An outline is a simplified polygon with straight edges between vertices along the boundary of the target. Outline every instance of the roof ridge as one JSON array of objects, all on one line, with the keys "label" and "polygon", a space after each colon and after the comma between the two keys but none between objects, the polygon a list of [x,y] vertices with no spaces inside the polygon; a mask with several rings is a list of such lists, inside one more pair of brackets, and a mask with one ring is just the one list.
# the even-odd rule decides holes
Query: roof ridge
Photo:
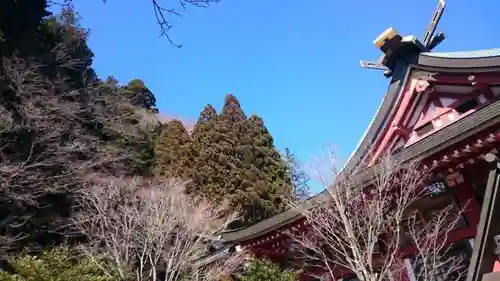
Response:
[{"label": "roof ridge", "polygon": [[471,50],[460,51],[438,52],[425,52],[421,53],[421,55],[433,57],[454,58],[462,58],[467,59],[487,57],[500,57],[500,48],[487,48],[489,49]]}]

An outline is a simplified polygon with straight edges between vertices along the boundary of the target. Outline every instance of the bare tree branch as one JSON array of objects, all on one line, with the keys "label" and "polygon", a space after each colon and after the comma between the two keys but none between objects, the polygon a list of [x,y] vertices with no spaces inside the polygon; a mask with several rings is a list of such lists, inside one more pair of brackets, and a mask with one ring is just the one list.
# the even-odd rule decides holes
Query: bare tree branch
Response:
[{"label": "bare tree branch", "polygon": [[441,209],[436,210],[425,219],[421,211],[413,211],[407,218],[406,225],[408,230],[406,234],[410,242],[416,247],[416,253],[412,258],[414,271],[412,272],[417,281],[434,279],[438,274],[441,280],[450,280],[454,281],[459,280],[467,274],[467,259],[460,255],[456,255],[452,246],[446,240],[450,232],[464,225],[461,215],[466,208],[459,209],[456,205],[452,203]]},{"label": "bare tree branch", "polygon": [[[182,13],[178,10],[185,10],[189,6],[193,6],[199,8],[208,8],[212,4],[220,2],[222,0],[177,0],[178,6],[179,7],[175,7],[173,0],[169,1],[173,3],[166,5],[161,2],[167,2],[170,0],[165,0],[161,1],[157,0],[150,0],[153,7],[155,18],[157,23],[160,28],[160,36],[164,36],[168,40],[170,44],[178,48],[182,48],[182,44],[176,44],[170,36],[170,32],[173,26],[172,23],[172,17],[181,17]],[[73,1],[74,0],[49,0],[49,4],[65,7],[71,6]],[[109,0],[101,0],[106,4]]]},{"label": "bare tree branch", "polygon": [[223,280],[229,276],[241,270],[243,266],[247,261],[251,260],[251,255],[244,251],[242,252],[235,252],[221,259],[215,261],[206,266],[197,268],[193,268],[191,275],[201,281],[217,280]]},{"label": "bare tree branch", "polygon": [[[170,179],[164,179],[160,182],[147,182],[139,178],[101,179],[94,175],[94,183],[82,192],[80,199],[83,209],[80,220],[83,229],[94,243],[94,247],[85,249],[90,256],[96,251],[108,255],[116,267],[120,269],[120,274],[123,279],[131,274],[138,280],[156,280],[173,281],[182,276],[192,274],[195,269],[190,265],[206,252],[205,238],[217,235],[232,218],[221,219],[222,208],[215,207],[205,199],[188,197],[184,192],[184,187],[183,183]],[[232,269],[236,263],[238,259],[215,265],[198,273],[206,280],[215,280],[223,273]],[[134,272],[128,272],[127,269],[134,269]]]},{"label": "bare tree branch", "polygon": [[[132,154],[131,148],[119,147],[103,140],[135,136],[147,124],[141,121],[137,126],[128,126],[123,120],[134,114],[133,108],[126,99],[115,91],[102,91],[102,83],[91,84],[82,89],[74,90],[70,85],[69,77],[61,74],[66,69],[79,68],[81,61],[70,56],[71,47],[64,41],[52,48],[50,55],[53,60],[51,68],[39,61],[12,56],[2,58],[0,84],[0,210],[0,233],[5,234],[5,241],[14,241],[26,248],[27,239],[47,234],[68,231],[65,227],[71,224],[72,194],[84,186],[87,180],[86,175],[90,172],[100,171],[115,174],[124,171],[123,167]],[[127,111],[122,109],[127,106],[132,108]]]},{"label": "bare tree branch", "polygon": [[[403,259],[408,258],[401,249],[414,246],[417,254],[409,258],[420,261],[421,265],[416,272],[418,280],[433,280],[436,270],[446,267],[446,276],[463,277],[463,263],[455,257],[446,256],[452,247],[447,242],[448,234],[456,228],[462,218],[463,209],[456,206],[451,198],[446,200],[446,193],[435,194],[435,189],[425,188],[430,176],[420,170],[416,163],[397,163],[390,157],[381,158],[375,177],[369,185],[361,185],[353,179],[360,168],[338,172],[335,167],[335,156],[330,156],[328,162],[332,164],[328,170],[333,178],[333,183],[325,180],[325,176],[319,175],[324,185],[328,187],[324,200],[318,206],[311,209],[305,209],[300,206],[309,226],[310,231],[305,233],[290,233],[296,248],[302,255],[304,264],[318,268],[327,275],[330,281],[338,278],[338,272],[353,274],[361,281],[380,281],[393,280],[406,270]],[[444,198],[436,212],[423,216],[422,208],[433,209],[433,199],[422,205],[422,201],[438,197]]]}]

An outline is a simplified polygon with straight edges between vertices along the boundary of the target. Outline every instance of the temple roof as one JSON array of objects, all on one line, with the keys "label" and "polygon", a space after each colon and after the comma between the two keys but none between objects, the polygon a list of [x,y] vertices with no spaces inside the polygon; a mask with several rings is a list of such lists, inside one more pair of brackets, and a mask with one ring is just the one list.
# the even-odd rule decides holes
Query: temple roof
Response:
[{"label": "temple roof", "polygon": [[453,58],[466,59],[483,58],[500,57],[500,48],[494,48],[492,49],[477,50],[469,51],[465,51],[443,52],[426,52],[419,54],[422,56],[436,57],[445,58]]},{"label": "temple roof", "polygon": [[[408,62],[406,66],[395,71],[386,94],[383,99],[374,117],[362,137],[357,147],[347,162],[346,167],[353,167],[360,163],[368,153],[373,143],[390,120],[389,116],[396,111],[395,105],[405,85],[412,69],[423,69],[438,72],[475,72],[493,70],[500,71],[500,48],[496,49],[461,52],[443,52],[421,53]],[[500,100],[472,114],[468,118],[462,119],[411,145],[397,153],[394,157],[403,162],[418,158],[424,158],[461,141],[473,134],[492,125],[500,122]],[[290,209],[249,227],[224,233],[221,236],[221,240],[227,243],[236,243],[255,238],[293,222],[301,217],[300,210]],[[377,165],[359,173],[356,180],[360,183],[366,182],[372,178]],[[318,200],[323,200],[325,191],[304,202],[306,208],[314,206]]]},{"label": "temple roof", "polygon": [[[472,114],[467,118],[461,119],[440,130],[419,142],[415,143],[394,155],[395,159],[403,162],[418,158],[425,158],[451,146],[456,144],[490,126],[500,123],[500,101],[497,101]],[[221,235],[221,240],[227,243],[237,243],[258,237],[264,234],[296,221],[301,218],[301,210],[292,208],[249,227],[227,232]],[[357,174],[356,179],[357,183],[362,184],[367,182],[374,177],[378,167],[375,165]],[[324,191],[304,202],[303,208],[309,208],[314,206],[317,202],[327,198],[327,193]],[[443,142],[444,138],[448,141]]]},{"label": "temple roof", "polygon": [[[439,68],[440,72],[448,68],[472,68],[479,67],[500,66],[500,48],[495,48],[491,49],[466,51],[442,52],[423,52],[419,54],[416,64],[408,68],[419,68],[419,66],[429,66],[435,68]],[[391,113],[391,111],[395,109],[393,105],[399,97],[408,75],[409,71],[405,73],[396,73],[393,78],[387,92],[381,102],[372,120],[346,163],[346,167],[357,165],[361,162],[378,135],[385,123],[387,115]]]}]

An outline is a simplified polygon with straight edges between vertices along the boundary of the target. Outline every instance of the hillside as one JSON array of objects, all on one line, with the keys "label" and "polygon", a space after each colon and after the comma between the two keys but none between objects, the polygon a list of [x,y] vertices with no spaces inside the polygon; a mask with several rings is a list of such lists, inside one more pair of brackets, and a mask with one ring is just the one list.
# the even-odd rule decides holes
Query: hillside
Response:
[{"label": "hillside", "polygon": [[76,218],[87,211],[80,200],[82,195],[110,179],[133,179],[148,184],[167,182],[173,178],[185,180],[185,194],[197,200],[206,198],[224,205],[224,214],[237,213],[239,224],[251,224],[282,211],[294,192],[292,180],[295,172],[283,159],[274,145],[272,136],[259,116],[246,116],[237,98],[231,94],[226,96],[224,105],[219,114],[210,104],[203,107],[198,121],[189,132],[178,119],[163,123],[155,104],[155,96],[140,78],[121,85],[114,77],[100,78],[92,68],[93,53],[87,44],[88,32],[79,24],[77,14],[70,8],[64,8],[57,16],[47,12],[47,0],[21,1],[8,0],[0,4],[1,79],[0,84],[0,240],[3,259],[24,249],[37,252],[59,244],[74,245],[88,242],[84,227],[75,227]]}]

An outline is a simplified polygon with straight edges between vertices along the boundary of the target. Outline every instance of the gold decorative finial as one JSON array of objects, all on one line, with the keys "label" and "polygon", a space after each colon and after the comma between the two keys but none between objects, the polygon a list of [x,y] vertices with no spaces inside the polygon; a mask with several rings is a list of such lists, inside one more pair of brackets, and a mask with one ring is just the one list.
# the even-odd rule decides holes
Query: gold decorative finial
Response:
[{"label": "gold decorative finial", "polygon": [[373,42],[377,48],[381,48],[386,42],[392,39],[398,35],[398,32],[392,27],[390,27],[387,29],[378,36]]}]

